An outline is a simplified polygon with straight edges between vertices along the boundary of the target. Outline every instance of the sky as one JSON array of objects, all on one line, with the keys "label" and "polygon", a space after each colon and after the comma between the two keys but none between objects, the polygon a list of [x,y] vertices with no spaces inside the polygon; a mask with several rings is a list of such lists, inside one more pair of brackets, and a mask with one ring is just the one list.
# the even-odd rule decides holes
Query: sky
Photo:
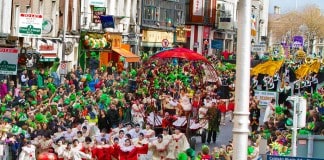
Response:
[{"label": "sky", "polygon": [[[269,7],[269,11],[271,14],[274,13],[274,6],[280,6],[281,10],[281,13],[287,13],[287,12],[295,10],[297,6],[297,9],[302,9],[306,6],[308,5],[312,5],[314,4],[320,7],[323,14],[324,12],[324,0],[269,0],[270,2]],[[297,5],[296,4],[297,1]]]}]

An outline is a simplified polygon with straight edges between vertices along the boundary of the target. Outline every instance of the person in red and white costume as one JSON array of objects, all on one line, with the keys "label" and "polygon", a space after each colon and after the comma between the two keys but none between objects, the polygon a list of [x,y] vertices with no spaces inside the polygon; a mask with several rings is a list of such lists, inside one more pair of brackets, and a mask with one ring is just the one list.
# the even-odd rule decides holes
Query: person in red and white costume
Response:
[{"label": "person in red and white costume", "polygon": [[172,136],[172,140],[169,147],[174,149],[170,149],[168,154],[167,157],[167,158],[172,159],[176,159],[178,155],[181,152],[185,152],[188,148],[189,150],[190,146],[186,137],[182,132],[181,134],[180,128],[175,128],[175,132]]},{"label": "person in red and white costume", "polygon": [[145,138],[143,133],[140,133],[138,138],[133,139],[133,142],[134,146],[138,147],[139,148],[138,151],[138,157],[140,160],[143,159],[148,159],[146,158],[147,156],[147,152],[145,148],[143,148],[144,145],[148,145],[149,143],[149,141]]},{"label": "person in red and white costume", "polygon": [[91,155],[90,154],[86,154],[82,152],[81,151],[74,148],[72,148],[72,143],[68,143],[64,151],[63,152],[63,156],[64,160],[80,160],[84,159],[89,160],[91,159]]},{"label": "person in red and white costume", "polygon": [[46,135],[42,137],[41,140],[40,142],[39,140],[40,146],[40,152],[48,151],[52,146],[53,142],[53,141],[50,136],[51,135]]},{"label": "person in red and white costume", "polygon": [[163,160],[167,159],[168,151],[169,151],[168,148],[169,143],[167,141],[163,140],[163,136],[162,135],[158,135],[157,137],[158,139],[152,142],[151,146],[149,147],[153,149],[153,160]]},{"label": "person in red and white costume", "polygon": [[53,144],[54,151],[57,153],[58,159],[59,160],[64,160],[63,155],[64,150],[66,149],[66,145],[64,145],[62,140],[60,139],[58,140],[57,140],[56,144]]},{"label": "person in red and white costume", "polygon": [[132,145],[131,141],[130,139],[126,139],[124,143],[125,144],[114,144],[114,149],[118,151],[119,157],[118,159],[121,160],[138,160],[138,150],[143,150],[147,152],[148,150],[148,145],[140,146],[142,147]]},{"label": "person in red and white costume", "polygon": [[135,100],[133,103],[131,113],[133,117],[133,122],[136,123],[140,124],[142,127],[142,122],[144,122],[144,118],[145,114],[144,104],[142,104],[138,101],[140,100]]},{"label": "person in red and white costume", "polygon": [[36,160],[36,154],[35,156],[36,147],[34,145],[33,146],[29,140],[26,145],[22,147],[22,150],[20,154],[19,155],[19,160]]},{"label": "person in red and white costume", "polygon": [[86,154],[92,154],[93,146],[92,139],[89,137],[85,137],[85,140],[83,144],[82,142],[82,146],[80,150],[80,151]]},{"label": "person in red and white costume", "polygon": [[101,140],[96,142],[96,145],[93,146],[92,150],[91,154],[92,152],[92,158],[96,159],[97,160],[102,160],[106,159],[105,154],[104,145],[106,145],[106,139],[102,138]]},{"label": "person in red and white costume", "polygon": [[144,137],[148,139],[149,140],[154,138],[155,136],[155,131],[152,129],[150,124],[147,124],[146,127],[142,132],[144,133]]}]

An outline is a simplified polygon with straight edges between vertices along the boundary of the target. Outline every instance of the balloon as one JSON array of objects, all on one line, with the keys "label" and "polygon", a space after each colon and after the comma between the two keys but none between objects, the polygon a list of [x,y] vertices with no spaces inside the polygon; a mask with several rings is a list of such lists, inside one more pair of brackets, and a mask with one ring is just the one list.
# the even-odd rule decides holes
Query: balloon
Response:
[{"label": "balloon", "polygon": [[125,58],[122,56],[121,55],[119,60],[123,62],[125,61]]},{"label": "balloon", "polygon": [[10,94],[6,94],[5,98],[7,102],[8,101],[12,101],[12,96]]},{"label": "balloon", "polygon": [[71,102],[69,98],[66,98],[64,101],[65,106],[66,105],[69,105]]},{"label": "balloon", "polygon": [[135,78],[137,75],[137,71],[136,73],[135,69],[131,69],[130,75],[131,73],[132,78]]},{"label": "balloon", "polygon": [[75,101],[76,99],[76,94],[74,93],[70,95],[70,99],[71,101]]}]

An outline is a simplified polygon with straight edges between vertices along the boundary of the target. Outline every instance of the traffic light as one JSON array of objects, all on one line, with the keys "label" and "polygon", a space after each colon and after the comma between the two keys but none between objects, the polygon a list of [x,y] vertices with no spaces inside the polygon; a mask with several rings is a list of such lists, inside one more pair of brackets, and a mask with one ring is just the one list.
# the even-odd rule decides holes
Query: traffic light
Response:
[{"label": "traffic light", "polygon": [[[287,114],[285,115],[294,119],[294,118],[298,119],[294,122],[297,122],[297,128],[302,128],[306,126],[306,106],[307,102],[305,98],[303,97],[293,96],[289,96],[286,101],[285,104],[285,105],[287,108],[288,112],[284,113]],[[293,115],[296,114],[296,116]]]}]

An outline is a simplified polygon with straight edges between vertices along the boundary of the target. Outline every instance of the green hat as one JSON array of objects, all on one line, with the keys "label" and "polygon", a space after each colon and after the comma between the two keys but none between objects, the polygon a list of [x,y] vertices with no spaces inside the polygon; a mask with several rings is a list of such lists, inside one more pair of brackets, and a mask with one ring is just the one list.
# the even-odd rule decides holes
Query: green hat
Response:
[{"label": "green hat", "polygon": [[76,94],[74,93],[70,95],[70,99],[71,101],[75,101],[76,99]]},{"label": "green hat", "polygon": [[61,97],[58,95],[53,98],[53,102],[58,102],[59,101]]},{"label": "green hat", "polygon": [[71,102],[69,98],[66,98],[64,101],[65,106],[66,105],[69,105]]},{"label": "green hat", "polygon": [[182,152],[178,154],[178,160],[188,160],[188,155],[186,153]]},{"label": "green hat", "polygon": [[43,123],[47,123],[48,121],[45,115],[41,114],[42,113],[37,113],[35,116],[35,118],[36,122]]}]

